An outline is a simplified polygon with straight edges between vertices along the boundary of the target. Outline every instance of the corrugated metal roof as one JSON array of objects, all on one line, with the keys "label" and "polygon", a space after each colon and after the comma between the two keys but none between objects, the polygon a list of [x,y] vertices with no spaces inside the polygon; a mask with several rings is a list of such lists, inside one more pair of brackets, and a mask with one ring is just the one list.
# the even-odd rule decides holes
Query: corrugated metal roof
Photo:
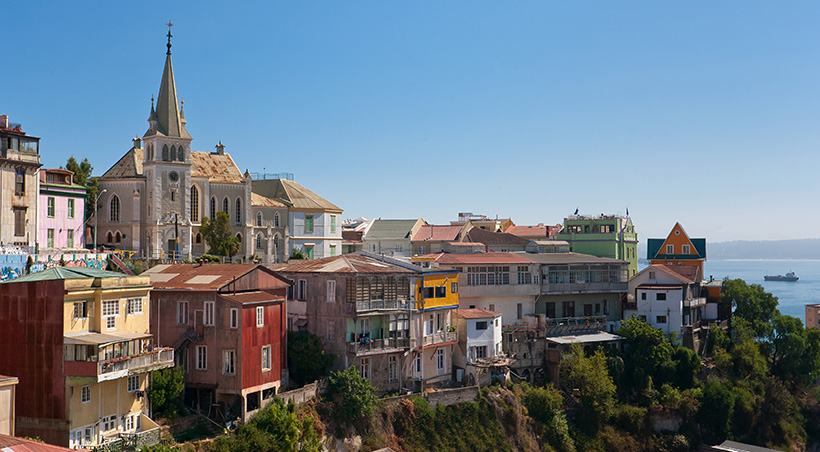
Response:
[{"label": "corrugated metal roof", "polygon": [[264,207],[279,207],[283,208],[288,206],[280,202],[262,195],[255,193],[251,193],[251,203],[253,206]]},{"label": "corrugated metal roof", "polygon": [[590,334],[574,336],[551,337],[547,337],[546,341],[565,345],[573,343],[592,343],[603,342],[620,341],[624,339],[623,337],[613,334],[601,331]]},{"label": "corrugated metal roof", "polygon": [[304,261],[283,266],[276,267],[276,271],[283,273],[385,273],[407,273],[409,274],[421,272],[421,268],[417,271],[358,254],[349,254],[340,256]]},{"label": "corrugated metal roof", "polygon": [[420,220],[416,219],[384,219],[386,220],[376,219],[373,223],[365,235],[364,240],[396,240],[409,239],[413,226]]},{"label": "corrugated metal roof", "polygon": [[477,308],[469,308],[465,309],[458,309],[456,314],[460,317],[467,319],[490,318],[501,316],[501,313],[493,311]]},{"label": "corrugated metal roof", "polygon": [[87,449],[72,449],[15,437],[3,434],[0,434],[0,450],[11,452],[58,452],[69,451],[73,452],[82,451],[87,451]]},{"label": "corrugated metal roof", "polygon": [[253,192],[257,193],[272,199],[282,202],[288,206],[298,209],[315,210],[321,210],[341,213],[342,209],[294,181],[282,179],[266,179],[253,181]]},{"label": "corrugated metal roof", "polygon": [[242,304],[249,303],[254,303],[273,302],[284,301],[284,297],[277,296],[261,291],[255,291],[251,292],[247,292],[234,294],[223,294],[222,297],[229,299]]},{"label": "corrugated metal roof", "polygon": [[[205,290],[216,290],[231,282],[232,280],[248,273],[257,267],[265,267],[257,264],[175,264],[173,265],[160,265],[153,267],[142,274],[150,277],[155,289],[182,289]],[[287,287],[286,283],[282,281],[280,287]]]},{"label": "corrugated metal roof", "polygon": [[477,242],[487,245],[526,245],[530,240],[515,235],[502,232],[495,232],[478,228],[472,228],[467,233],[464,241]]},{"label": "corrugated metal roof", "polygon": [[152,337],[151,333],[140,333],[125,331],[118,332],[98,333],[90,332],[86,332],[64,335],[64,344],[89,344],[98,345],[114,343]]},{"label": "corrugated metal roof", "polygon": [[463,227],[459,225],[423,225],[415,235],[410,239],[414,242],[433,241],[455,241]]},{"label": "corrugated metal roof", "polygon": [[445,265],[472,264],[482,265],[501,264],[530,264],[534,263],[527,255],[503,252],[489,252],[485,253],[471,253],[467,254],[451,253],[439,253],[425,256],[432,256],[438,264]]},{"label": "corrugated metal roof", "polygon": [[3,282],[3,284],[8,284],[29,282],[36,281],[59,280],[86,278],[121,278],[129,276],[123,273],[113,272],[83,267],[56,267],[42,271]]},{"label": "corrugated metal roof", "polygon": [[564,253],[535,253],[517,252],[517,254],[525,255],[532,260],[541,264],[581,264],[585,263],[596,264],[627,264],[626,261],[611,258],[607,258],[572,252]]}]

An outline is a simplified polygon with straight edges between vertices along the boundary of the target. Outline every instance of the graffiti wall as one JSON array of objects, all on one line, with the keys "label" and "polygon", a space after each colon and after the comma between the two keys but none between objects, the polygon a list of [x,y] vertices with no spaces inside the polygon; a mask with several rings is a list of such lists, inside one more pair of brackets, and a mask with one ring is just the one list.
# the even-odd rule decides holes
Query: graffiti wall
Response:
[{"label": "graffiti wall", "polygon": [[[32,260],[31,273],[39,272],[51,268],[60,266],[71,267],[79,267],[92,268],[104,270],[106,266],[106,261],[109,254],[79,253],[67,253],[63,254],[35,254],[31,255]],[[26,274],[26,268],[27,260],[29,256],[24,254],[0,254],[0,281],[4,281],[22,276]]]}]

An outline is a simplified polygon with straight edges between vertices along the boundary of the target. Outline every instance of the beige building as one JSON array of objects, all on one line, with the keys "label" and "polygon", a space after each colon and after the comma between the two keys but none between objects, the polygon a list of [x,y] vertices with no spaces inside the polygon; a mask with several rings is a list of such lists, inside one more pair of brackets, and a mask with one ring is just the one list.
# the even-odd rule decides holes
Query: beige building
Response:
[{"label": "beige building", "polygon": [[[149,294],[151,287],[148,276],[130,276],[87,268],[57,267],[0,284],[0,321],[5,326],[0,331],[0,373],[16,375],[20,377],[16,418],[16,434],[38,437],[52,444],[71,447],[92,446],[121,439],[124,435],[142,445],[159,440],[159,430],[150,418],[146,394],[149,371],[174,366],[174,349],[155,347],[149,329]],[[10,314],[27,311],[28,315]]]},{"label": "beige building", "polygon": [[37,203],[39,195],[38,172],[40,167],[39,138],[28,136],[19,124],[10,123],[7,115],[0,115],[0,244],[5,245],[11,244],[26,247],[34,247],[37,241]]},{"label": "beige building", "polygon": [[13,436],[15,432],[14,424],[15,418],[16,387],[19,380],[15,377],[0,375],[0,434]]}]

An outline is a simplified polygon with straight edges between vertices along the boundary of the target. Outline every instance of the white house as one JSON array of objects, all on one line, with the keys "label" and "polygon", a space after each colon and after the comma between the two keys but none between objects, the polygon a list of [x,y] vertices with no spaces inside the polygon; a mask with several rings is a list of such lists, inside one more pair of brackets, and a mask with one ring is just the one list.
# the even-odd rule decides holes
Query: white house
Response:
[{"label": "white house", "polygon": [[453,357],[453,363],[456,368],[456,378],[459,379],[459,369],[463,369],[464,377],[470,383],[474,382],[484,386],[489,385],[493,374],[498,373],[500,369],[508,364],[502,355],[502,328],[501,313],[482,309],[472,308],[474,309],[459,309],[456,314],[457,318],[459,343]]}]

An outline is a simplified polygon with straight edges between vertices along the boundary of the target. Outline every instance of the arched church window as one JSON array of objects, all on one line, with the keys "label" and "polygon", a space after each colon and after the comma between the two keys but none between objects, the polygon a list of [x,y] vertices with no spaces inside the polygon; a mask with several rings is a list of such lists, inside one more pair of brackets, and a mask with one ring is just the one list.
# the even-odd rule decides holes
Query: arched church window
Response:
[{"label": "arched church window", "polygon": [[227,197],[226,196],[223,200],[223,204],[222,211],[226,213],[227,214],[229,214],[229,202]]},{"label": "arched church window", "polygon": [[184,161],[185,159],[184,149],[182,145],[178,148],[178,152],[177,156],[179,161]]},{"label": "arched church window", "polygon": [[258,249],[262,249],[262,235],[260,232],[256,237],[256,248]]},{"label": "arched church window", "polygon": [[202,242],[202,237],[201,233],[198,232],[195,237],[195,243],[197,244],[201,244]]},{"label": "arched church window", "polygon": [[177,160],[176,155],[176,148],[173,144],[170,149],[170,161],[174,161]]},{"label": "arched church window", "polygon": [[256,219],[256,225],[257,227],[261,227],[263,222],[263,217],[262,212],[257,212]]},{"label": "arched church window", "polygon": [[236,237],[241,247],[242,241],[242,235],[241,233],[237,233]]},{"label": "arched church window", "polygon": [[122,236],[120,232],[118,231],[117,230],[115,237],[115,243],[121,243],[122,241]]},{"label": "arched church window", "polygon": [[164,161],[168,161],[169,159],[169,150],[167,144],[165,145],[163,145],[162,154],[162,160]]},{"label": "arched church window", "polygon": [[106,236],[106,243],[112,243],[113,241],[113,236],[111,232],[109,231]]},{"label": "arched church window", "polygon": [[191,192],[190,206],[191,214],[191,220],[197,222],[200,220],[199,211],[199,195],[197,187],[195,185],[191,185]]},{"label": "arched church window", "polygon": [[274,227],[280,227],[280,217],[278,212],[276,212],[274,216]]},{"label": "arched church window", "polygon": [[275,234],[273,239],[274,253],[277,254],[278,254],[279,244],[279,235],[277,234]]},{"label": "arched church window", "polygon": [[117,195],[113,195],[110,200],[109,219],[110,222],[120,222],[120,201]]},{"label": "arched church window", "polygon": [[216,201],[215,197],[212,197],[210,203],[210,219],[214,219],[216,215]]},{"label": "arched church window", "polygon": [[237,225],[241,225],[242,221],[241,198],[237,198],[235,203],[236,213],[235,217],[235,221]]}]

